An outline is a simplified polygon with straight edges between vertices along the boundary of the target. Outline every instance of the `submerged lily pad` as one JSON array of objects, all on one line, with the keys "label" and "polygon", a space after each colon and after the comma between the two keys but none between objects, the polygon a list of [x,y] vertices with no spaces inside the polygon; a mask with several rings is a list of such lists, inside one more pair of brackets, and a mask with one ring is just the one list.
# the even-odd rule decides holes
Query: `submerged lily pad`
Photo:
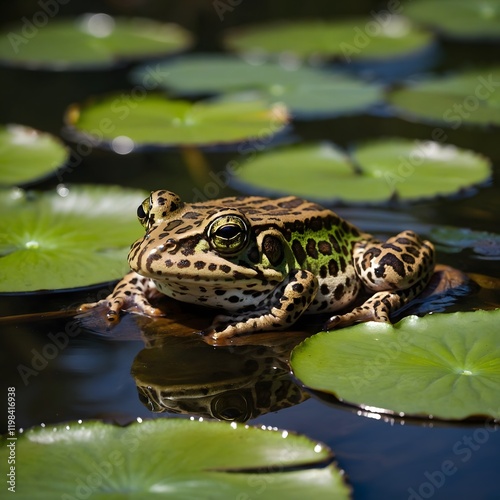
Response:
[{"label": "submerged lily pad", "polygon": [[[138,60],[142,58],[166,55],[172,52],[187,48],[191,43],[191,36],[183,29],[177,25],[160,23],[149,19],[133,18],[114,18],[104,13],[86,14],[73,19],[51,19],[47,23],[48,15],[40,9],[31,19],[26,17],[22,23],[9,27],[0,36],[0,62],[32,69],[58,70],[107,68],[121,61]],[[43,22],[43,27],[38,26]]]},{"label": "submerged lily pad", "polygon": [[410,316],[394,325],[370,322],[335,331],[320,333],[307,339],[292,351],[291,364],[295,375],[308,387],[333,394],[342,401],[375,411],[401,413],[414,416],[429,416],[449,420],[479,416],[484,417],[500,418],[498,395],[500,391],[500,333],[498,327],[500,319],[500,310],[428,315],[421,318]]},{"label": "submerged lily pad", "polygon": [[440,244],[440,250],[447,252],[454,252],[466,249],[472,249],[475,254],[480,258],[485,259],[500,259],[500,235],[483,231],[475,231],[467,228],[445,227],[439,227],[431,230],[430,236],[433,241]]},{"label": "submerged lily pad", "polygon": [[415,0],[405,6],[404,14],[417,22],[434,27],[443,33],[451,37],[462,38],[489,39],[498,39],[500,35],[500,0],[482,0],[478,2],[467,0]]},{"label": "submerged lily pad", "polygon": [[226,47],[240,53],[250,53],[262,55],[279,55],[284,53],[301,58],[316,56],[324,58],[343,58],[348,61],[355,60],[395,58],[423,49],[433,42],[432,34],[414,27],[408,19],[399,16],[381,15],[377,17],[363,17],[333,21],[325,21],[317,20],[264,25],[246,28],[238,28],[228,32],[225,38]]},{"label": "submerged lily pad", "polygon": [[44,177],[52,173],[66,162],[69,156],[68,150],[60,140],[48,133],[43,132],[21,125],[0,126],[0,185],[10,186],[24,184]]},{"label": "submerged lily pad", "polygon": [[81,186],[68,189],[62,187],[56,192],[37,193],[33,192],[24,193],[19,190],[0,190],[0,207],[2,214],[0,221],[0,292],[19,292],[66,289],[86,286],[118,279],[129,270],[126,257],[131,243],[144,232],[135,216],[136,209],[147,194],[142,191],[115,187],[95,186]]},{"label": "submerged lily pad", "polygon": [[[277,63],[267,62],[253,63],[228,55],[189,55],[156,66],[158,84],[166,89],[179,95],[201,94],[216,94],[241,91],[256,90],[261,98],[269,102],[283,102],[294,115],[330,116],[363,111],[378,102],[382,95],[382,86],[365,82],[346,75],[328,73],[305,67],[284,67]],[[135,82],[142,82],[150,70],[148,66],[134,71],[133,78]]]},{"label": "submerged lily pad", "polygon": [[388,100],[403,116],[419,121],[442,124],[453,129],[459,128],[462,124],[483,125],[500,125],[500,101],[498,89],[500,82],[500,66],[495,66],[488,68],[471,70],[446,76],[423,80],[405,88],[394,89],[388,96]]},{"label": "submerged lily pad", "polygon": [[[351,493],[341,473],[331,463],[331,451],[322,444],[285,431],[265,430],[234,424],[173,419],[157,419],[123,427],[97,422],[75,422],[27,430],[16,441],[16,464],[19,480],[16,486],[16,498],[22,500],[82,497],[95,499],[126,498],[152,499],[169,497],[173,498],[228,499],[257,497],[262,499],[293,498],[349,499]],[[8,441],[3,443],[0,453],[2,460],[7,463]]]},{"label": "submerged lily pad", "polygon": [[292,146],[264,153],[242,164],[235,174],[233,183],[240,189],[250,192],[263,192],[276,195],[287,193],[323,201],[340,200],[344,202],[386,202],[395,197],[401,200],[411,201],[443,195],[450,195],[489,179],[491,166],[489,160],[471,151],[433,142],[393,138],[360,143],[352,149],[349,155],[329,143]]},{"label": "submerged lily pad", "polygon": [[66,115],[66,122],[78,138],[115,149],[119,143],[128,142],[132,147],[165,147],[170,146],[209,145],[235,143],[258,134],[264,129],[274,133],[281,131],[287,123],[288,115],[283,105],[268,105],[262,101],[229,102],[219,102],[201,101],[194,103],[182,100],[171,100],[156,94],[144,95],[130,102],[122,94],[110,96],[81,106],[71,106]]}]

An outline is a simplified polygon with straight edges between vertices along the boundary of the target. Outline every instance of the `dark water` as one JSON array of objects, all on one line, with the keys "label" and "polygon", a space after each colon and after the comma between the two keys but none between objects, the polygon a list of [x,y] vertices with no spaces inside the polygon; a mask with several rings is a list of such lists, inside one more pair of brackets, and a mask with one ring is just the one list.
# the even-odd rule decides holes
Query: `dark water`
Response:
[{"label": "dark water", "polygon": [[[345,470],[357,499],[402,498],[460,498],[497,499],[500,495],[498,464],[500,456],[500,433],[488,424],[446,426],[395,421],[375,415],[363,416],[312,397],[301,404],[253,418],[249,423],[293,430],[325,442],[334,450],[340,467]],[[149,418],[153,415],[140,400],[137,391],[137,378],[158,375],[144,374],[137,362],[147,355],[143,340],[110,340],[86,331],[70,317],[62,320],[1,325],[0,368],[5,387],[16,386],[18,427],[61,422],[72,419],[101,418],[125,423],[138,417]],[[369,210],[340,208],[338,212],[368,231],[383,235],[409,228],[426,231],[434,225],[452,225],[484,231],[499,231],[500,191],[496,183],[500,158],[497,131],[462,128],[449,132],[450,142],[488,154],[495,162],[494,182],[469,198],[426,203],[403,208]],[[177,21],[200,36],[199,48],[214,49],[218,47],[218,34],[227,27],[247,22],[282,18],[285,11],[290,17],[321,16],[368,12],[379,4],[367,1],[353,2],[333,6],[333,2],[267,2],[244,0],[220,21],[210,1],[172,2],[146,1],[79,2],[75,0],[60,10],[66,14],[103,10],[127,14],[140,14]],[[1,122],[20,122],[60,134],[63,111],[69,103],[84,99],[92,94],[130,87],[126,79],[126,69],[100,73],[35,73],[3,68],[0,72],[1,88],[0,102]],[[118,157],[108,152],[95,150],[64,173],[63,182],[114,183],[151,189],[165,187],[176,191],[188,202],[193,196],[194,183],[184,170],[181,157],[176,153],[130,155]],[[328,120],[298,125],[296,132],[304,138],[329,139],[344,146],[365,137],[396,135],[429,139],[433,128],[404,122],[395,118],[365,116],[358,118]],[[184,339],[169,345],[169,349],[179,349],[179,358],[186,364],[165,360],[165,373],[156,381],[159,385],[178,384],[188,371],[194,385],[193,371],[202,363],[206,346],[200,338]],[[99,289],[81,294],[64,294],[38,299],[28,297],[2,298],[2,315],[67,308],[97,294]],[[497,58],[498,46],[443,43],[440,57],[435,64],[435,70],[464,66]],[[439,252],[439,261],[467,272],[500,277],[499,261],[479,259],[466,252],[452,254]],[[38,9],[37,3],[26,1],[7,7],[4,21],[15,20]],[[207,159],[215,169],[222,169],[230,154],[211,154]],[[479,305],[500,303],[498,291],[480,295]],[[473,307],[475,298],[458,308]],[[161,366],[162,358],[154,358],[154,366]],[[1,414],[2,432],[5,425]]]}]

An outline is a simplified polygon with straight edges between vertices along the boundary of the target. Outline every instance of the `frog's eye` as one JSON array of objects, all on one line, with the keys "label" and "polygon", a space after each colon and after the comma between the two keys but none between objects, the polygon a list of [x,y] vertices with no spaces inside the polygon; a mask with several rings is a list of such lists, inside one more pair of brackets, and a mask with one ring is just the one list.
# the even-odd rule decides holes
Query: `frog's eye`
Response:
[{"label": "frog's eye", "polygon": [[240,216],[231,214],[218,217],[210,224],[207,231],[207,235],[212,248],[221,253],[230,254],[241,251],[245,246],[248,240],[248,227],[246,221]]},{"label": "frog's eye", "polygon": [[150,198],[146,198],[143,202],[137,209],[137,216],[139,221],[143,227],[147,228],[149,216],[150,209],[151,207]]},{"label": "frog's eye", "polygon": [[237,421],[246,422],[252,415],[252,409],[251,398],[246,396],[245,394],[234,391],[231,391],[215,397],[211,403],[211,409],[212,415],[218,419],[228,421]]}]

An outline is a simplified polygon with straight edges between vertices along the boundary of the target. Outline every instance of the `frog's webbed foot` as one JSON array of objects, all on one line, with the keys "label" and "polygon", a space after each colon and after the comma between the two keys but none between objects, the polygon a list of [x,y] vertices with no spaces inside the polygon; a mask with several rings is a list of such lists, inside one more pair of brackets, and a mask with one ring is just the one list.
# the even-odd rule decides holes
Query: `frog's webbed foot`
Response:
[{"label": "frog's webbed foot", "polygon": [[96,302],[83,304],[78,307],[78,313],[85,312],[98,307],[103,307],[106,311],[106,319],[111,324],[119,323],[121,311],[141,313],[150,316],[162,316],[164,313],[159,309],[152,306],[149,301],[148,298],[158,293],[150,279],[141,276],[134,272],[130,272],[116,285],[112,293],[105,298]]},{"label": "frog's webbed foot", "polygon": [[357,323],[370,321],[383,322],[390,322],[390,313],[400,308],[402,304],[402,298],[400,293],[394,292],[377,292],[362,304],[351,311],[341,315],[334,315],[324,324],[323,329],[328,330],[345,327]]},{"label": "frog's webbed foot", "polygon": [[273,331],[290,327],[305,312],[315,297],[319,285],[314,275],[308,271],[302,270],[296,270],[291,272],[287,280],[282,283],[264,303],[254,310],[239,314],[235,316],[220,315],[215,318],[213,324],[203,332],[214,340],[228,338],[244,334],[262,331]]}]

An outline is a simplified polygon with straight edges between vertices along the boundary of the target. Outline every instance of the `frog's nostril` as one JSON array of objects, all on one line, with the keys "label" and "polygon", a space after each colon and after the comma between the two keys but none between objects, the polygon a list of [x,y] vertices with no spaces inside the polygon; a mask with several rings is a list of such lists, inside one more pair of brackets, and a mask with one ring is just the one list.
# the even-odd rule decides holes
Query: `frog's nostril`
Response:
[{"label": "frog's nostril", "polygon": [[173,238],[169,238],[164,244],[164,250],[170,253],[174,253],[176,250],[178,246],[178,242],[174,239]]}]

